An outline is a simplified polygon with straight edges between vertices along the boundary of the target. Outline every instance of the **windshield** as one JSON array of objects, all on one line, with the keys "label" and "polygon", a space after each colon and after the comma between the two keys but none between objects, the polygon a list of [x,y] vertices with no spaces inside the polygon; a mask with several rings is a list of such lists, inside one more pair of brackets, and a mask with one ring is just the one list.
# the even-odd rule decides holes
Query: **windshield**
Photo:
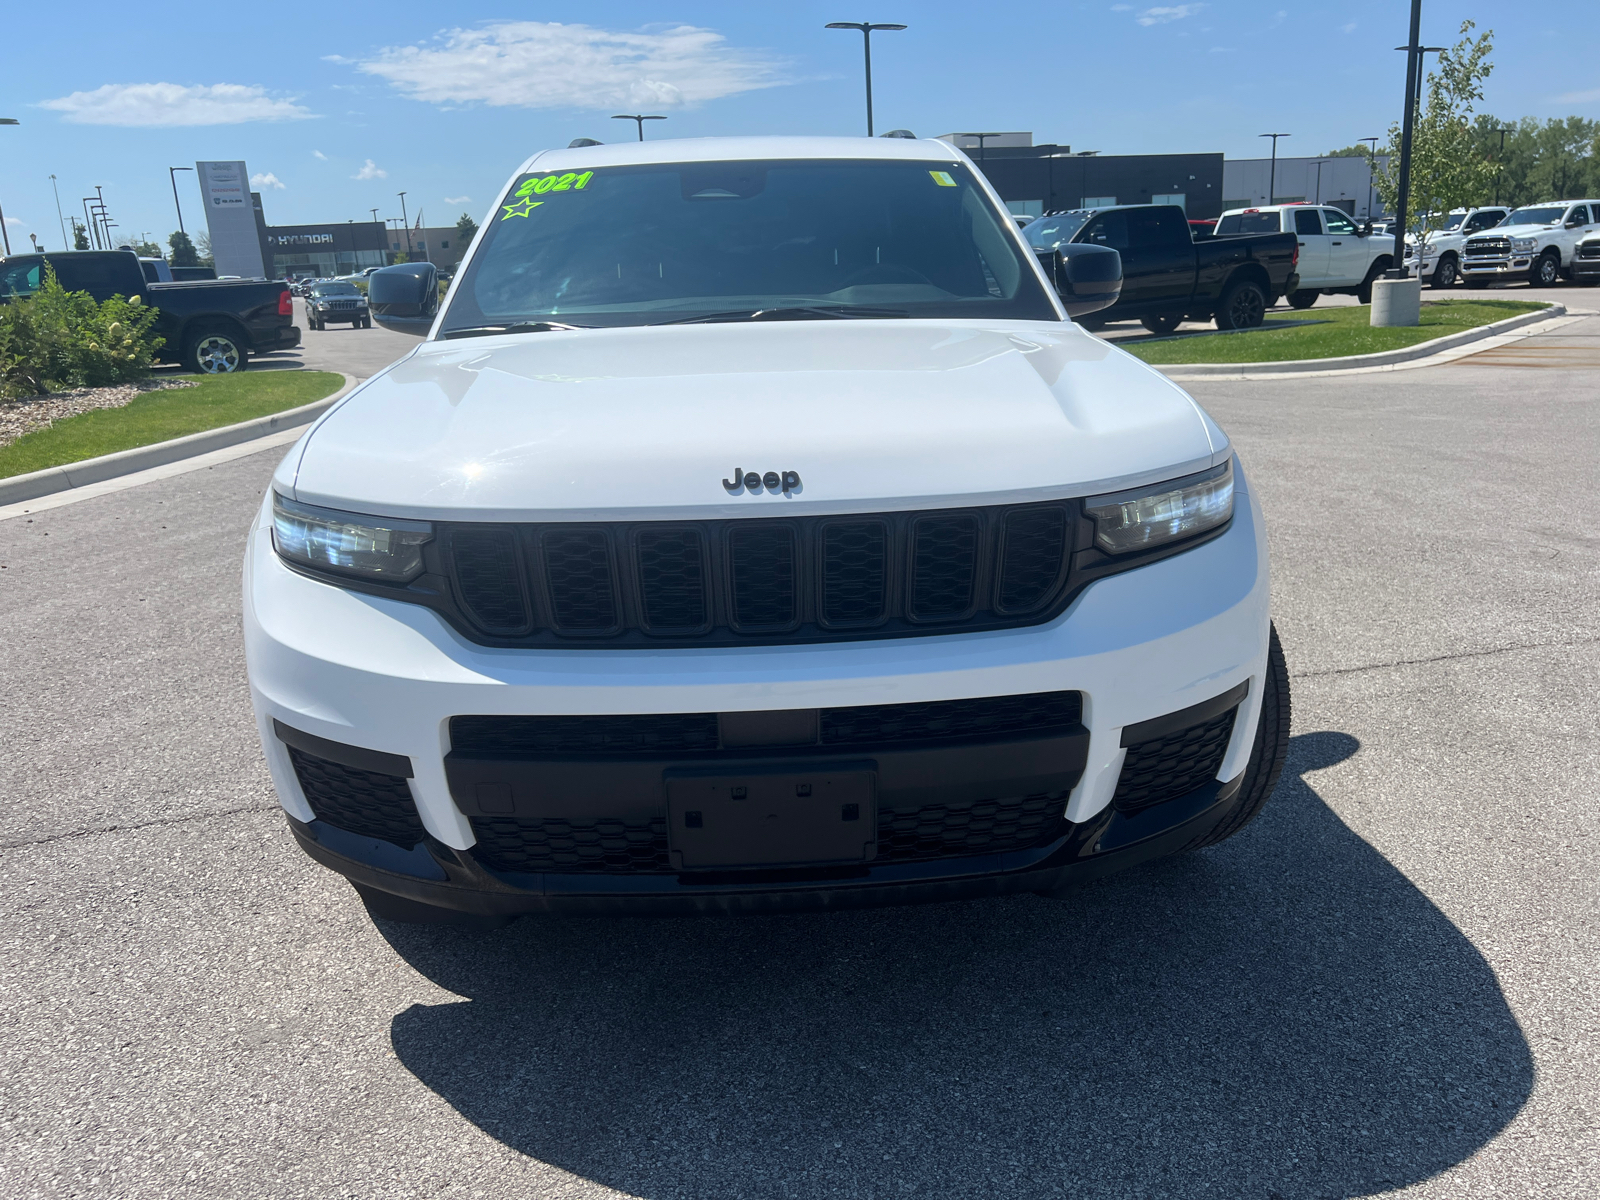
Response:
[{"label": "windshield", "polygon": [[1521,208],[1512,211],[1503,223],[1508,226],[1521,225],[1541,225],[1559,223],[1566,211],[1566,205],[1544,206]]},{"label": "windshield", "polygon": [[312,290],[314,295],[321,296],[340,295],[344,296],[361,294],[351,283],[327,283],[315,285]]},{"label": "windshield", "polygon": [[1459,212],[1452,212],[1444,219],[1440,228],[1441,231],[1453,231],[1460,227],[1466,216],[1465,211]]},{"label": "windshield", "polygon": [[1093,210],[1079,210],[1041,217],[1026,226],[1023,232],[1030,244],[1037,250],[1054,250],[1069,242],[1093,214]]},{"label": "windshield", "polygon": [[821,308],[821,315],[948,317],[1060,320],[1013,234],[968,169],[958,164],[914,161],[746,160],[740,161],[637,165],[521,176],[488,227],[450,302],[441,332],[549,320],[588,326],[637,325],[778,308]]}]

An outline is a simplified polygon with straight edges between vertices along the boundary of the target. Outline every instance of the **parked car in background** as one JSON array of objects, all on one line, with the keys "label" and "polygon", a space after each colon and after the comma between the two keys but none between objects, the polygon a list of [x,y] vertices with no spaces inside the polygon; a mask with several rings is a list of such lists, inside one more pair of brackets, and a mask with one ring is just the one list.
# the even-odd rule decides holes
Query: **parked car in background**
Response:
[{"label": "parked car in background", "polygon": [[1188,221],[1192,237],[1197,241],[1214,236],[1216,231],[1217,219],[1192,219]]},{"label": "parked car in background", "polygon": [[1321,294],[1354,294],[1363,305],[1371,301],[1372,281],[1392,265],[1392,242],[1373,236],[1338,207],[1302,204],[1286,204],[1225,211],[1217,224],[1218,239],[1280,231],[1294,234],[1299,242],[1298,287],[1286,299],[1296,309],[1310,308]]},{"label": "parked car in background", "polygon": [[13,296],[28,296],[40,288],[47,262],[63,289],[86,292],[102,303],[115,295],[139,299],[160,312],[154,329],[166,342],[157,355],[161,361],[180,362],[193,372],[224,373],[245,369],[250,354],[290,348],[300,343],[301,331],[293,323],[292,299],[284,283],[260,280],[148,283],[140,259],[131,251],[76,251],[12,256],[0,260],[0,302]]},{"label": "parked car in background", "polygon": [[[1511,210],[1506,206],[1491,206],[1482,208],[1466,208],[1454,210],[1445,216],[1442,226],[1430,232],[1422,242],[1419,276],[1433,287],[1446,288],[1454,286],[1461,279],[1461,255],[1468,237],[1499,225]],[[1408,235],[1405,254],[1407,269],[1418,268],[1416,236]]]},{"label": "parked car in background", "polygon": [[1586,238],[1578,246],[1572,260],[1571,269],[1574,282],[1587,286],[1593,286],[1600,283],[1600,234],[1593,234]]},{"label": "parked car in background", "polygon": [[354,328],[370,328],[371,320],[367,297],[352,283],[340,280],[328,280],[313,285],[307,294],[306,305],[308,324],[314,330],[325,330],[328,323],[348,323]]},{"label": "parked car in background", "polygon": [[1553,287],[1565,275],[1571,279],[1571,267],[1578,244],[1600,228],[1600,200],[1550,202],[1520,207],[1509,213],[1503,222],[1488,232],[1467,239],[1462,254],[1463,275],[1469,287],[1485,287],[1492,281],[1525,278],[1533,286]]},{"label": "parked car in background", "polygon": [[174,277],[170,268],[164,259],[156,258],[142,258],[139,261],[146,282],[151,283],[174,282]]},{"label": "parked car in background", "polygon": [[214,268],[201,266],[189,267],[170,266],[169,271],[173,281],[178,282],[190,282],[215,280],[217,276]]},{"label": "parked car in background", "polygon": [[1218,329],[1250,328],[1260,324],[1267,308],[1296,287],[1295,238],[1278,233],[1195,240],[1183,209],[1175,205],[1135,205],[1067,211],[1036,219],[1023,232],[1036,251],[1047,252],[1068,244],[1103,245],[1117,250],[1122,257],[1123,279],[1121,296],[1115,305],[1087,320],[1093,326],[1108,320],[1138,318],[1152,333],[1172,333],[1183,319],[1214,320]]}]

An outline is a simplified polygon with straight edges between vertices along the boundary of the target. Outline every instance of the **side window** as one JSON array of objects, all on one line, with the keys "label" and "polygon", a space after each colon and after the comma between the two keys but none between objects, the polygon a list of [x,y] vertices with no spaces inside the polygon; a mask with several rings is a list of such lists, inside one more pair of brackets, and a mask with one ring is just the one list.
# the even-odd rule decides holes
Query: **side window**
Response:
[{"label": "side window", "polygon": [[1357,232],[1353,221],[1341,211],[1332,209],[1323,209],[1322,214],[1326,221],[1328,233],[1335,235],[1353,235]]},{"label": "side window", "polygon": [[1148,218],[1150,225],[1149,240],[1156,244],[1169,245],[1184,245],[1192,241],[1187,221],[1180,209],[1169,207],[1160,207],[1143,211],[1149,214]]},{"label": "side window", "polygon": [[36,260],[32,262],[21,262],[8,265],[0,276],[0,295],[29,295],[39,289],[42,273],[42,263]]},{"label": "side window", "polygon": [[1297,235],[1319,235],[1323,232],[1317,212],[1311,209],[1294,209],[1295,231]]},{"label": "side window", "polygon": [[1126,215],[1123,211],[1115,211],[1102,214],[1096,219],[1084,241],[1105,246],[1120,250],[1127,250],[1130,244],[1128,234]]},{"label": "side window", "polygon": [[1572,212],[1572,219],[1576,219],[1581,224],[1586,224],[1590,223],[1590,219],[1586,205],[1577,205]]},{"label": "side window", "polygon": [[102,301],[114,294],[132,294],[140,286],[136,280],[143,276],[133,255],[68,254],[52,258],[61,286],[68,291],[86,291]]}]

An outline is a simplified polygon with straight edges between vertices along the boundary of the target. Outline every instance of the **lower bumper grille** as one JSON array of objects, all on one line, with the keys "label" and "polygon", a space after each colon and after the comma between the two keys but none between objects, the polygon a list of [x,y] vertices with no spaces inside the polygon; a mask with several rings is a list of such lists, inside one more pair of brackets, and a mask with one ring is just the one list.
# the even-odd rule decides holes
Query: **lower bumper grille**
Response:
[{"label": "lower bumper grille", "polygon": [[354,834],[387,841],[408,849],[421,842],[425,833],[405,778],[337,764],[289,745],[287,749],[303,794],[317,819]]},{"label": "lower bumper grille", "polygon": [[982,801],[967,806],[933,805],[910,811],[880,810],[878,824],[878,855],[874,862],[910,862],[999,853],[1030,848],[1051,841],[1065,829],[1064,811],[1068,793],[1061,791]]},{"label": "lower bumper grille", "polygon": [[477,842],[473,851],[476,858],[493,869],[518,872],[645,874],[669,874],[666,819],[662,818],[641,822],[604,819],[589,821],[556,819],[526,820],[480,817],[472,820]]},{"label": "lower bumper grille", "polygon": [[1237,707],[1173,733],[1129,746],[1112,804],[1121,812],[1135,812],[1182,796],[1215,780],[1231,739]]}]

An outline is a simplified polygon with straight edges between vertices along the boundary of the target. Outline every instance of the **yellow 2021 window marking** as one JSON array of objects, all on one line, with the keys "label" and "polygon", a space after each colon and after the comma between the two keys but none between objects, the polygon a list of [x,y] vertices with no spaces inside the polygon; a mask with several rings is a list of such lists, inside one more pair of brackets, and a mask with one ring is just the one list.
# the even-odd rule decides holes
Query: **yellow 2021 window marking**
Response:
[{"label": "yellow 2021 window marking", "polygon": [[514,203],[504,206],[502,220],[507,220],[518,216],[527,217],[534,208],[543,204],[544,200],[532,201],[531,195],[583,190],[594,176],[593,170],[580,173],[570,172],[549,175],[525,180],[514,193]]},{"label": "yellow 2021 window marking", "polygon": [[959,185],[948,172],[937,170],[930,170],[929,174],[938,185],[944,187],[955,187]]}]

